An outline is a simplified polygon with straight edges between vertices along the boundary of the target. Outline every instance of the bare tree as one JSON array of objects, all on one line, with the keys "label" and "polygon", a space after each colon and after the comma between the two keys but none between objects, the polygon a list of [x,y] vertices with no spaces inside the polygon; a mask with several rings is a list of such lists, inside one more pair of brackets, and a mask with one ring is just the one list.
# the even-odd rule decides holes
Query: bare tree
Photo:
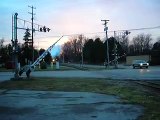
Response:
[{"label": "bare tree", "polygon": [[129,40],[127,36],[125,37],[121,37],[123,38],[119,39],[119,42],[126,54],[127,52],[128,54],[129,49],[128,51],[129,47]]},{"label": "bare tree", "polygon": [[74,36],[70,37],[68,42],[64,43],[63,47],[62,48],[65,61],[70,61],[79,62],[81,59],[83,46],[83,42],[85,38],[83,35],[76,35],[78,36]]},{"label": "bare tree", "polygon": [[152,39],[150,34],[141,34],[137,35],[137,36],[133,38],[132,42],[134,43],[132,44],[134,48],[134,53],[139,54],[148,54],[151,49],[152,45],[151,43]]},{"label": "bare tree", "polygon": [[152,42],[151,34],[147,34],[145,37],[144,46],[144,50],[151,50],[152,46],[151,40]]},{"label": "bare tree", "polygon": [[73,48],[70,41],[69,41],[65,43],[64,44],[62,48],[65,61],[68,61],[72,59],[72,57],[71,59],[72,55],[74,52]]}]

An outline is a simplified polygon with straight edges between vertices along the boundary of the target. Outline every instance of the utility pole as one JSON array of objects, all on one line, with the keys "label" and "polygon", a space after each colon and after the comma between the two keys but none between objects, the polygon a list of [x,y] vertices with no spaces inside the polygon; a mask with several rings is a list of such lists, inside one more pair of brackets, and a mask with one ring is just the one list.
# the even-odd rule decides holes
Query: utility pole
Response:
[{"label": "utility pole", "polygon": [[100,20],[104,22],[104,24],[103,24],[105,28],[104,29],[105,33],[106,31],[106,43],[107,47],[106,51],[107,55],[107,66],[109,69],[109,53],[108,40],[108,36],[107,31],[108,29],[107,24],[109,20]]},{"label": "utility pole", "polygon": [[27,6],[30,7],[32,10],[32,12],[27,12],[32,15],[32,19],[31,17],[32,23],[32,64],[34,61],[34,48],[33,44],[34,44],[33,38],[33,34],[35,30],[34,31],[33,25],[34,23],[33,22],[35,13],[33,12],[34,8],[35,10],[36,8],[32,6]]}]

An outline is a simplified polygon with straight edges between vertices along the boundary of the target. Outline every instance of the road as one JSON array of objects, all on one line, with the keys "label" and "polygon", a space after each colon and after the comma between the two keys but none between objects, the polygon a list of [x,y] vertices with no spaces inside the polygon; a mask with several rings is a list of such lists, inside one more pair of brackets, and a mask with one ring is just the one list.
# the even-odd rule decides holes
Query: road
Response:
[{"label": "road", "polygon": [[[82,78],[104,78],[119,79],[126,80],[124,79],[131,80],[160,80],[160,66],[152,66],[148,69],[131,69],[133,68],[129,66],[125,66],[125,68],[121,69],[117,69],[103,70],[85,71],[78,70],[60,71],[36,71],[31,73],[31,76],[36,77],[52,77],[67,78],[71,78],[75,77]],[[8,80],[14,76],[14,73],[12,72],[0,72],[0,81]],[[23,77],[25,77],[25,74],[23,74]]]}]

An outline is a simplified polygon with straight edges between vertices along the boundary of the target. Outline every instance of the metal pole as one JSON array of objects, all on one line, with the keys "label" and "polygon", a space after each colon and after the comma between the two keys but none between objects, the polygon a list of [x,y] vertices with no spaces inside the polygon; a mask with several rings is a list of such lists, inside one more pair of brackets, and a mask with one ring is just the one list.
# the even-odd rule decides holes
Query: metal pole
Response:
[{"label": "metal pole", "polygon": [[17,35],[17,19],[18,13],[15,13],[14,18],[14,43],[15,51],[14,49],[15,57],[15,76],[14,74],[15,79],[19,78],[19,76],[18,71],[19,73],[18,64],[18,55],[17,54],[18,50],[18,46],[17,42],[18,44]]},{"label": "metal pole", "polygon": [[14,33],[13,35],[14,29],[14,16],[12,14],[12,42],[14,39]]},{"label": "metal pole", "polygon": [[[14,15],[12,15],[12,37],[11,41],[12,45],[12,61],[14,61],[14,48],[13,50],[14,46]],[[14,62],[14,64],[15,64],[15,63]],[[14,65],[13,64],[13,66],[14,66]]]}]

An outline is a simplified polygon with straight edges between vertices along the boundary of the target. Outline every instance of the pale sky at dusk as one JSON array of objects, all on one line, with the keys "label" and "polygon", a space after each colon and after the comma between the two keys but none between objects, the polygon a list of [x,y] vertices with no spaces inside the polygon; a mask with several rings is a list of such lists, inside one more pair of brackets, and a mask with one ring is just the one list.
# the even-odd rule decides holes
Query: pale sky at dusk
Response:
[{"label": "pale sky at dusk", "polygon": [[[32,11],[27,5],[32,5],[36,7],[35,14],[36,12],[35,19],[35,23],[41,24],[51,28],[51,32],[47,33],[36,33],[34,37],[37,38],[49,36],[59,36],[65,34],[88,33],[103,32],[104,27],[102,24],[101,19],[109,19],[108,28],[109,26],[109,31],[125,29],[138,28],[149,27],[160,26],[160,0],[0,0],[0,21],[1,25],[0,30],[0,39],[3,38],[9,41],[11,38],[11,16],[16,12],[18,13],[18,17],[27,20],[31,20],[31,15],[27,13]],[[160,29],[155,30],[157,31],[153,31],[154,36],[160,36]],[[46,46],[50,46],[47,45],[54,42],[50,41],[42,43],[40,44],[46,44]],[[23,35],[24,31],[19,30],[19,37]],[[22,26],[24,23],[17,23]],[[41,39],[42,42],[45,39]]]}]

